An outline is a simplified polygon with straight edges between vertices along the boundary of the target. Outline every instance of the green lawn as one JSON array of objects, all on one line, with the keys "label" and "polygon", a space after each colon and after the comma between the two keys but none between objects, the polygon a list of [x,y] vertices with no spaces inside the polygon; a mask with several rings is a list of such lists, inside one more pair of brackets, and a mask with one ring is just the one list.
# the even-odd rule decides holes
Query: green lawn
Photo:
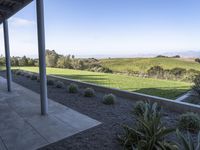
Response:
[{"label": "green lawn", "polygon": [[114,58],[112,59],[101,59],[103,66],[107,67],[114,71],[118,72],[129,71],[141,71],[145,72],[150,68],[158,65],[164,68],[165,69],[171,69],[177,67],[188,69],[192,69],[199,70],[200,72],[200,64],[196,62],[192,59],[176,58]]},{"label": "green lawn", "polygon": [[[47,68],[47,74],[50,74],[64,77],[86,82],[93,83],[104,86],[117,88],[130,91],[134,91],[151,95],[174,99],[176,98],[185,92],[190,89],[191,85],[190,83],[181,82],[175,81],[163,80],[146,78],[142,78],[123,75],[113,74],[100,73],[85,71],[74,70],[66,69],[51,68]],[[36,67],[18,67],[21,69],[34,72],[38,72],[38,68]]]}]

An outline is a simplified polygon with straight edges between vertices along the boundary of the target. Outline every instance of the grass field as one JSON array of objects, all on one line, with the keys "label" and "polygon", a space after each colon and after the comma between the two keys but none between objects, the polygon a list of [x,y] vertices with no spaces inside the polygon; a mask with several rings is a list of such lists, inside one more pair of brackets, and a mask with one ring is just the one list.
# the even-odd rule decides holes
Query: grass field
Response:
[{"label": "grass field", "polygon": [[175,58],[115,58],[111,59],[101,59],[103,66],[107,67],[114,71],[118,72],[133,71],[141,71],[145,72],[150,68],[153,66],[157,66],[158,65],[164,68],[165,69],[171,69],[177,67],[188,69],[192,69],[199,70],[200,72],[200,64],[191,59]]},{"label": "grass field", "polygon": [[[51,68],[47,68],[47,74],[50,74],[64,77],[74,79],[81,81],[98,84],[98,85],[102,85],[108,87],[112,87],[130,91],[134,91],[151,95],[153,95],[167,98],[174,99],[186,92],[186,91],[190,89],[191,85],[191,84],[183,82],[162,80],[146,78],[133,77],[124,75],[112,74],[100,73],[84,71],[65,69]],[[21,69],[34,72],[38,72],[38,68],[36,67],[19,67],[19,69]]]}]

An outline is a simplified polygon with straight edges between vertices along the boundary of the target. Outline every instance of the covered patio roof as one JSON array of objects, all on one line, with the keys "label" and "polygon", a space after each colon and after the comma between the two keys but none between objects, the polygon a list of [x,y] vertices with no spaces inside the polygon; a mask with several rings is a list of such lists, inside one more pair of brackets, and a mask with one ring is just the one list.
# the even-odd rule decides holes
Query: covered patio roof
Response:
[{"label": "covered patio roof", "polygon": [[[48,101],[47,94],[46,75],[46,70],[45,51],[45,37],[44,18],[44,7],[43,0],[35,0],[36,4],[37,22],[38,43],[39,62],[40,78],[40,89],[41,109],[41,114],[45,116],[48,112]],[[6,65],[7,83],[7,88],[10,93],[12,90],[12,78],[11,69],[10,54],[9,35],[8,27],[8,23],[7,19],[12,16],[31,2],[34,0],[0,0],[0,24],[3,23],[4,38],[5,50]]]},{"label": "covered patio roof", "polygon": [[3,23],[4,20],[7,19],[12,16],[27,5],[28,4],[34,0],[0,0],[0,23]]}]

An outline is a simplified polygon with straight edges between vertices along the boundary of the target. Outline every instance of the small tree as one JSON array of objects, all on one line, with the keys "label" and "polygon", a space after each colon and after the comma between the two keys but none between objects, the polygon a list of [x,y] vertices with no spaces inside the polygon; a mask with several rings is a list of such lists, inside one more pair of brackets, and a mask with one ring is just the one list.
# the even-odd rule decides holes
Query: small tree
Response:
[{"label": "small tree", "polygon": [[195,92],[200,96],[200,74],[196,76],[193,82],[194,82],[194,83],[193,87],[192,87]]},{"label": "small tree", "polygon": [[28,59],[28,66],[34,66],[35,65],[35,61],[32,59]]},{"label": "small tree", "polygon": [[46,63],[48,67],[55,67],[57,63],[57,56],[55,55],[47,55],[46,58]]},{"label": "small tree", "polygon": [[19,63],[18,58],[14,57],[12,57],[11,60],[11,65],[14,66],[19,66]]},{"label": "small tree", "polygon": [[55,51],[56,50],[46,50],[46,63],[48,67],[56,67],[59,56]]},{"label": "small tree", "polygon": [[195,61],[196,62],[200,63],[200,58],[196,58]]},{"label": "small tree", "polygon": [[163,78],[164,73],[164,69],[160,66],[154,66],[150,68],[147,72],[150,77]]},{"label": "small tree", "polygon": [[183,68],[180,68],[176,67],[178,68],[174,68],[169,72],[173,75],[175,75],[173,76],[177,79],[182,77],[186,74],[187,70]]},{"label": "small tree", "polygon": [[26,56],[24,56],[20,59],[19,60],[19,66],[28,66],[28,58],[27,60]]},{"label": "small tree", "polygon": [[5,58],[2,54],[0,57],[0,64],[1,66],[5,65]]},{"label": "small tree", "polygon": [[58,59],[57,63],[57,67],[61,68],[65,68],[72,69],[73,68],[72,65],[70,57],[70,55],[66,56],[63,56],[59,58]]}]

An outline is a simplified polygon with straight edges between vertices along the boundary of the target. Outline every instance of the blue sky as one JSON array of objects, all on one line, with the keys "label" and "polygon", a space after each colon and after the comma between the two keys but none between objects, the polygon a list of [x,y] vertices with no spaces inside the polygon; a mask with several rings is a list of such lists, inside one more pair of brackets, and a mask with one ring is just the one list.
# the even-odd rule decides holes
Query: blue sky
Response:
[{"label": "blue sky", "polygon": [[[54,49],[60,53],[64,54],[87,55],[127,55],[144,54],[159,53],[192,50],[200,50],[200,0],[45,0],[45,16],[46,38],[46,48],[50,49]],[[10,35],[11,55],[16,55],[20,56],[24,55],[33,56],[37,56],[37,35],[36,22],[35,1],[9,19]],[[2,26],[0,27],[0,53],[4,52]]]}]

